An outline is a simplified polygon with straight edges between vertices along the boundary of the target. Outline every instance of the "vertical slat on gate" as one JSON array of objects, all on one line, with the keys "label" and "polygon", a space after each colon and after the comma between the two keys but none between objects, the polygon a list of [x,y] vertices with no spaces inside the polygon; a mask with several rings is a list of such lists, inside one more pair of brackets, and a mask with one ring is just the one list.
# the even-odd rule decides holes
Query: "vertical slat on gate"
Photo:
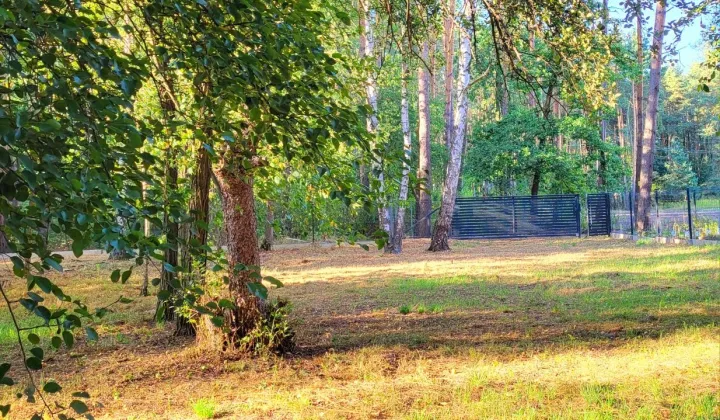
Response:
[{"label": "vertical slat on gate", "polygon": [[580,206],[579,195],[575,194],[575,215],[577,231],[576,237],[580,237],[581,235],[580,212]]}]

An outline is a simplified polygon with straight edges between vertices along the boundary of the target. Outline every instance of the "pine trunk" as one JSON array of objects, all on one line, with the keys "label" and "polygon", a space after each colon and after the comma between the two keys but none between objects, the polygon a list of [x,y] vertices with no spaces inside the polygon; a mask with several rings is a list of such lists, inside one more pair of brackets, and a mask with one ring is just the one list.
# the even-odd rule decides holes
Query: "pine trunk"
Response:
[{"label": "pine trunk", "polygon": [[659,95],[662,63],[662,54],[666,12],[665,0],[658,0],[656,3],[655,24],[654,28],[649,77],[649,84],[648,101],[643,125],[642,150],[637,204],[637,232],[644,232],[650,228],[651,193],[654,150]]},{"label": "pine trunk", "polygon": [[[431,225],[429,216],[432,210],[431,185],[432,187],[431,172],[431,145],[430,132],[429,83],[428,84],[429,75],[427,69],[421,64],[418,70],[418,123],[419,145],[419,158],[417,174],[417,179],[424,179],[424,185],[417,191],[415,236],[425,238],[431,236]],[[427,58],[428,50],[427,43],[424,43],[422,53],[423,59]]]},{"label": "pine trunk", "polygon": [[641,164],[642,148],[643,124],[643,114],[642,110],[643,102],[643,45],[642,22],[642,9],[638,2],[636,21],[636,57],[637,63],[641,70],[637,80],[633,83],[634,103],[634,134],[633,139],[634,143],[633,158],[633,180],[632,191],[637,193],[638,189]]},{"label": "pine trunk", "polygon": [[468,90],[470,79],[471,41],[471,28],[469,24],[472,18],[471,1],[466,1],[464,7],[465,24],[461,26],[461,33],[457,90],[457,105],[455,110],[454,129],[450,150],[450,154],[443,187],[440,213],[436,222],[429,250],[434,251],[450,250],[448,241],[460,176],[461,156],[464,148],[468,109]]}]

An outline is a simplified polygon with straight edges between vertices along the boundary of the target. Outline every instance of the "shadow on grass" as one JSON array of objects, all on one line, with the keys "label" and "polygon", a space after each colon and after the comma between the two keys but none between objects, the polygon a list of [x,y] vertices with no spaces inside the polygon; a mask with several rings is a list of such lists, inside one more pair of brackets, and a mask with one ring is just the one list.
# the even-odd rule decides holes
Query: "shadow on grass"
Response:
[{"label": "shadow on grass", "polygon": [[[409,348],[478,347],[480,351],[501,354],[513,354],[530,350],[545,351],[571,346],[612,348],[638,338],[654,339],[688,327],[714,326],[720,323],[720,286],[717,270],[676,270],[669,276],[648,276],[641,271],[610,270],[572,278],[527,283],[527,277],[504,276],[494,280],[485,280],[481,277],[468,276],[433,279],[400,279],[364,284],[360,283],[316,282],[288,285],[286,296],[297,297],[295,316],[298,322],[300,352],[304,354],[318,354],[329,350],[344,351],[370,346],[405,346]],[[651,257],[636,263],[640,265],[661,263]],[[398,309],[402,306],[410,308],[410,313],[404,316]]]}]

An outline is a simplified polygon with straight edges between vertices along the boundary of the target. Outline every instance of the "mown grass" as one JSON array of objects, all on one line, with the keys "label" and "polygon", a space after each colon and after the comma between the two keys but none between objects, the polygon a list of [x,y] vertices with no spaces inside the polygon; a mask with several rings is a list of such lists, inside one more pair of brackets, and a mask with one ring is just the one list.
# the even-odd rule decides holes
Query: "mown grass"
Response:
[{"label": "mown grass", "polygon": [[[197,401],[212,401],[214,418],[378,418],[443,419],[448,418],[719,419],[720,363],[720,247],[645,245],[606,240],[555,239],[522,241],[471,241],[454,243],[452,253],[429,254],[423,241],[408,241],[403,256],[388,256],[355,248],[286,250],[264,255],[265,273],[285,280],[286,286],[271,293],[292,300],[299,347],[293,356],[230,360],[214,359],[185,341],[170,338],[170,327],[153,326],[154,297],[150,296],[116,308],[116,312],[99,326],[101,341],[72,351],[48,351],[56,361],[48,365],[48,375],[91,392],[96,413],[111,418],[191,418],[198,415]],[[98,266],[94,260],[58,277],[68,290],[86,297],[93,306],[136,293],[141,274],[136,272],[125,287],[106,280],[113,264]],[[10,357],[15,336],[8,330],[6,313],[0,313],[0,355]]]}]

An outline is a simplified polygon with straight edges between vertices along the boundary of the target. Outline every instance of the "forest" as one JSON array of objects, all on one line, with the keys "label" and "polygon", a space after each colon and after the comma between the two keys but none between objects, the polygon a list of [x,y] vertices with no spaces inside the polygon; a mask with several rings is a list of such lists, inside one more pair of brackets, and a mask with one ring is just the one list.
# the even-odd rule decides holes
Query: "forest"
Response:
[{"label": "forest", "polygon": [[[0,353],[0,383],[19,395],[0,404],[3,417],[22,399],[33,418],[91,416],[87,402],[94,390],[83,386],[69,397],[64,384],[43,373],[51,352],[102,340],[103,320],[140,295],[151,307],[151,324],[163,326],[171,337],[189,337],[193,345],[219,355],[291,352],[296,332],[287,326],[287,302],[274,295],[284,282],[281,269],[264,270],[264,253],[297,241],[327,242],[402,255],[404,238],[431,238],[422,248],[432,252],[451,251],[450,229],[456,198],[623,192],[635,194],[635,232],[649,232],[653,192],[720,189],[720,5],[715,1],[501,0],[111,0],[107,1],[3,0],[0,6],[0,146],[0,252],[7,264],[0,285],[14,350]],[[98,307],[63,280],[68,263],[101,249],[114,265],[104,278],[113,284],[140,283]],[[684,30],[698,24],[700,60],[683,66],[678,59],[678,46]]]}]

